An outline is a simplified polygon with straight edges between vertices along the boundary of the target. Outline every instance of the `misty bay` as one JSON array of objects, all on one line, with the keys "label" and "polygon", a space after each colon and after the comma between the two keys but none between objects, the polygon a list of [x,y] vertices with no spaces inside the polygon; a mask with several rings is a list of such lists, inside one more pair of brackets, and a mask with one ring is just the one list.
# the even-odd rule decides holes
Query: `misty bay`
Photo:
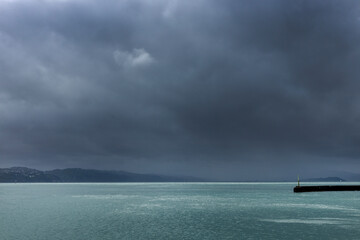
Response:
[{"label": "misty bay", "polygon": [[336,192],[295,194],[291,191],[295,183],[17,183],[2,183],[0,187],[0,239],[167,239],[335,239],[357,239],[360,234],[360,206],[359,202],[360,192]]}]

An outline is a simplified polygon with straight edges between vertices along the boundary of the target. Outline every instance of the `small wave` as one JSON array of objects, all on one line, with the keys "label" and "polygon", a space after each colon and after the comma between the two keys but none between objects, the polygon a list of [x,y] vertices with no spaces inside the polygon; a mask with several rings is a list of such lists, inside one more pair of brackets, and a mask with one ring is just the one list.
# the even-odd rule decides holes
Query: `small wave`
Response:
[{"label": "small wave", "polygon": [[342,225],[347,222],[345,221],[347,220],[335,218],[317,218],[315,219],[261,219],[261,221],[271,222],[278,223],[284,223],[309,224],[313,224],[322,225],[326,224],[337,225]]},{"label": "small wave", "polygon": [[106,195],[74,195],[71,197],[75,198],[79,198],[96,199],[126,199],[135,197],[137,196],[129,195],[124,195],[118,194],[114,195],[108,194]]},{"label": "small wave", "polygon": [[323,209],[334,210],[347,211],[358,212],[359,210],[360,209],[348,208],[343,206],[335,205],[316,204],[281,204],[275,203],[277,204],[272,204],[272,206],[281,207],[294,207],[299,208],[318,209]]}]

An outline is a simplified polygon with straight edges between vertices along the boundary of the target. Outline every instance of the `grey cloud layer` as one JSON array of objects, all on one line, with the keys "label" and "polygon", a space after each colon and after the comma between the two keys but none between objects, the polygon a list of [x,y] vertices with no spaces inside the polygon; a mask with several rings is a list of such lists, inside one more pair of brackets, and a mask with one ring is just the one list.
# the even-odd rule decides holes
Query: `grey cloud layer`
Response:
[{"label": "grey cloud layer", "polygon": [[287,176],[284,172],[296,165],[305,172],[309,163],[319,166],[326,164],[329,169],[350,169],[358,165],[359,149],[359,110],[360,9],[357,1],[214,1],[5,1],[0,3],[0,141],[1,166],[9,166],[15,164],[48,168],[63,167],[125,168],[136,171],[150,171],[207,176],[242,178],[236,174],[251,174],[256,177],[266,175]]}]

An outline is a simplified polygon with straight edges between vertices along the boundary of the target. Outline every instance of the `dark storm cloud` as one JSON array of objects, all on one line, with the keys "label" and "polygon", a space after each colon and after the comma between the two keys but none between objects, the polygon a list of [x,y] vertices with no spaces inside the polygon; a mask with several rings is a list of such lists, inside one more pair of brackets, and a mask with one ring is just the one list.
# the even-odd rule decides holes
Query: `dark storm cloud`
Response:
[{"label": "dark storm cloud", "polygon": [[106,168],[126,169],[135,171],[194,175],[227,179],[285,178],[300,172],[304,174],[320,174],[326,170],[348,170],[359,166],[358,158],[360,154],[359,111],[360,10],[358,1],[105,1],[75,1],[1,1],[0,6],[0,148],[2,166],[21,165],[41,168],[64,167]]}]

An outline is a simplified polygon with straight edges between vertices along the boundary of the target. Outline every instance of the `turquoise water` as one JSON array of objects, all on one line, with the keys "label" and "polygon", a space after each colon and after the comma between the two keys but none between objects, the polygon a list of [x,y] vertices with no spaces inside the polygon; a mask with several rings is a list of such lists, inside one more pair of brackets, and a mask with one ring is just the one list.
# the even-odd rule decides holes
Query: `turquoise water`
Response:
[{"label": "turquoise water", "polygon": [[295,183],[126,183],[90,184],[0,184],[0,240],[65,239],[77,240],[82,239],[272,239],[360,239],[360,192],[292,193]]}]

